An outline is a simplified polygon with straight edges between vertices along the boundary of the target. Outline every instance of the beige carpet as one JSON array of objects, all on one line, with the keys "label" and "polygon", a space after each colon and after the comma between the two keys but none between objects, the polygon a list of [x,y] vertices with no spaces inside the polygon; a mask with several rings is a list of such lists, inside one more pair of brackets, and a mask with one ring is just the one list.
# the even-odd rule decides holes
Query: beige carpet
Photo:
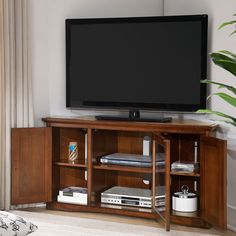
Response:
[{"label": "beige carpet", "polygon": [[[63,215],[57,215],[40,212],[18,211],[10,211],[13,213],[21,216],[30,221],[38,226],[38,230],[30,235],[35,236],[97,236],[101,235],[104,236],[143,236],[141,235],[150,236],[163,236],[167,235],[180,236],[211,236],[214,234],[191,232],[193,231],[183,231],[172,229],[169,233],[164,230],[165,229],[149,226],[138,225],[122,223],[86,218],[82,218],[73,216]],[[191,228],[188,229],[191,230]]]}]

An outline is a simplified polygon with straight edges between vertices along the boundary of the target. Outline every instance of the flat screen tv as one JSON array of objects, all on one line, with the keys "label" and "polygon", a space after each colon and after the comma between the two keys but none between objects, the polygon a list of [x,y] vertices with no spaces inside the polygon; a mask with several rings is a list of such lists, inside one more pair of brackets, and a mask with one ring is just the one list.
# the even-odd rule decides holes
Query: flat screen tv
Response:
[{"label": "flat screen tv", "polygon": [[94,108],[131,110],[130,117],[136,119],[139,115],[138,110],[173,111],[195,111],[206,106],[206,86],[199,81],[206,78],[207,50],[207,31],[208,19],[207,15],[189,15],[184,16],[138,17],[123,18],[75,19],[66,19],[66,106],[72,108]]}]

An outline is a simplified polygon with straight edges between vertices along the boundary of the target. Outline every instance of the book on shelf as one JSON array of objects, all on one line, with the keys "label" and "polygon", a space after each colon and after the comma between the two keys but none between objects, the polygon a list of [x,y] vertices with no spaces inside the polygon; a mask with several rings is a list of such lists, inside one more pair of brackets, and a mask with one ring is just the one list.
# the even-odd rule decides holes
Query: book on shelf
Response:
[{"label": "book on shelf", "polygon": [[176,161],[171,164],[171,169],[172,171],[187,172],[193,172],[198,170],[199,168],[199,163],[197,162],[192,162],[180,161]]},{"label": "book on shelf", "polygon": [[[115,153],[110,154],[102,157],[99,161],[103,164],[108,164],[123,165],[127,166],[144,167],[151,167],[152,165],[152,156],[148,156],[136,154]],[[156,166],[160,166],[161,167],[165,165],[165,158],[164,154],[158,154],[156,160]]]},{"label": "book on shelf", "polygon": [[63,189],[59,191],[59,195],[57,197],[57,201],[60,202],[66,203],[77,204],[87,205],[87,188],[77,187],[72,186]]}]

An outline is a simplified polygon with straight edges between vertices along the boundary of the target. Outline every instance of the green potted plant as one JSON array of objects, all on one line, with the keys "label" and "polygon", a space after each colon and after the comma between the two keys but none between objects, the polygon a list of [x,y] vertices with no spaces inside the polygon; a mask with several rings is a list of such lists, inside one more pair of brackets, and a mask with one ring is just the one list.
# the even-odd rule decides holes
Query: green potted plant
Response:
[{"label": "green potted plant", "polygon": [[[210,54],[212,61],[218,66],[226,70],[232,74],[236,77],[236,54],[226,50],[223,50],[218,52],[214,52]],[[217,96],[224,100],[227,103],[234,107],[236,107],[236,87],[227,84],[215,82],[211,80],[207,80],[202,80],[201,83],[211,84],[218,85],[220,90],[221,89],[226,89],[226,91],[230,93],[229,94],[225,92],[219,92],[209,95],[207,99],[211,98],[213,96]],[[224,121],[233,125],[236,126],[236,118],[219,111],[214,111],[210,109],[201,109],[196,112],[212,114],[222,117],[227,118]],[[219,28],[220,29],[226,26],[233,25],[235,28],[236,24],[236,20],[231,20],[233,21],[228,21],[223,23]],[[230,35],[230,36],[236,33],[236,29],[234,29]],[[236,14],[233,15],[236,16]]]}]

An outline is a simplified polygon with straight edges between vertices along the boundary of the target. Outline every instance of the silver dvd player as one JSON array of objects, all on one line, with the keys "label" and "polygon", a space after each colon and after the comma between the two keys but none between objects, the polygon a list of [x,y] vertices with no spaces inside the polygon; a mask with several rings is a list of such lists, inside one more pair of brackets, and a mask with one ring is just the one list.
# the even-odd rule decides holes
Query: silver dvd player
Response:
[{"label": "silver dvd player", "polygon": [[120,205],[131,206],[143,207],[150,208],[152,207],[152,203],[151,190],[146,189],[134,188],[123,187],[117,186],[115,186],[101,193],[101,202],[104,203]]}]

